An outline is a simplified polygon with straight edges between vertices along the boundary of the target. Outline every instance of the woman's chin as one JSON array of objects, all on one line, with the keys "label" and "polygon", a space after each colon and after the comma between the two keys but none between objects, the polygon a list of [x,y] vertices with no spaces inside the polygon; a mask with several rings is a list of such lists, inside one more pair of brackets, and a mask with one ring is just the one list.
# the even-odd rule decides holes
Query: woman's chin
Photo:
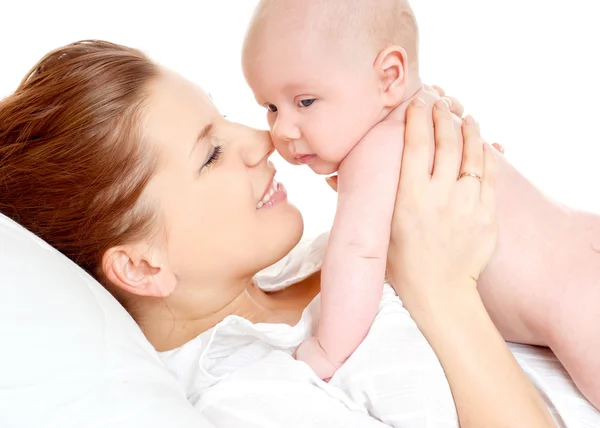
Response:
[{"label": "woman's chin", "polygon": [[282,246],[286,249],[285,253],[281,257],[285,256],[292,249],[297,245],[303,236],[304,228],[304,221],[301,213],[298,208],[291,204],[289,204],[290,213],[289,222],[279,238],[280,238]]},{"label": "woman's chin", "polygon": [[289,210],[286,214],[285,218],[280,218],[276,227],[272,228],[268,236],[265,236],[265,241],[267,248],[264,254],[269,256],[265,267],[275,264],[287,255],[300,241],[303,235],[304,229],[304,225],[303,218],[299,210],[291,204],[287,204],[286,211]]}]

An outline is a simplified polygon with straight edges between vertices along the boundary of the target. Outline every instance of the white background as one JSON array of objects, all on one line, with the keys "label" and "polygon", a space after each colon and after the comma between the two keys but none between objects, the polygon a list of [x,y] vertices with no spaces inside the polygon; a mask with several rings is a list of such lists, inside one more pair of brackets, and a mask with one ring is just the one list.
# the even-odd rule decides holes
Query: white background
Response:
[{"label": "white background", "polygon": [[[597,57],[600,32],[593,0],[505,0],[500,2],[487,0],[414,0],[413,4],[421,29],[421,66],[423,81],[441,85],[461,100],[480,122],[487,140],[500,142],[505,146],[509,159],[548,194],[572,206],[600,212],[598,155],[600,102],[600,62]],[[179,72],[203,86],[228,118],[266,129],[263,109],[256,106],[240,72],[240,50],[245,28],[256,0],[195,0],[143,1],[139,0],[69,1],[65,0],[35,1],[0,0],[0,96],[8,95],[40,57],[51,49],[80,39],[99,38],[140,48],[160,63]],[[290,167],[275,159],[280,173],[278,177],[288,188],[291,198],[304,212],[309,235],[327,227],[334,211],[335,198],[319,177],[301,167]]]}]

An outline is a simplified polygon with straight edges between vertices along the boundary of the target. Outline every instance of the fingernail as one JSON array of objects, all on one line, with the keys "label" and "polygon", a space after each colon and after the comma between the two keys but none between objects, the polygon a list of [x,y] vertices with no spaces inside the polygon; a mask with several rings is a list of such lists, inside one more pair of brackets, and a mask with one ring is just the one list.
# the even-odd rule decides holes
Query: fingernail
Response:
[{"label": "fingernail", "polygon": [[444,110],[449,111],[449,107],[447,103],[446,103],[444,99],[440,99],[436,101],[435,106],[436,109]]},{"label": "fingernail", "polygon": [[504,153],[504,148],[501,144],[497,143],[494,143],[492,146],[497,150],[502,153]]},{"label": "fingernail", "polygon": [[476,123],[474,118],[470,115],[468,115],[465,119],[467,125],[472,126],[476,126]]},{"label": "fingernail", "polygon": [[443,99],[447,104],[450,107],[452,107],[453,104],[451,99],[447,97],[444,97]]},{"label": "fingernail", "polygon": [[338,179],[337,174],[336,176],[332,176],[328,177],[325,179],[329,186],[333,188],[335,188],[336,187],[338,183]]},{"label": "fingernail", "polygon": [[415,98],[411,103],[412,106],[415,107],[425,107],[425,101],[420,98]]}]

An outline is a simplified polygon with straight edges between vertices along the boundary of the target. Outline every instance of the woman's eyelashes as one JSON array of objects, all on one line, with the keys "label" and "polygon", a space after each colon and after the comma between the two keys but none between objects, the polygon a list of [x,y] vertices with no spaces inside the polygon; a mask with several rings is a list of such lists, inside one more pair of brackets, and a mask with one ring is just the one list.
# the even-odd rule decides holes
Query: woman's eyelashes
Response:
[{"label": "woman's eyelashes", "polygon": [[199,171],[201,171],[205,168],[207,167],[214,166],[219,160],[223,150],[221,145],[216,145],[218,146],[213,146],[213,147],[209,156],[203,164]]}]

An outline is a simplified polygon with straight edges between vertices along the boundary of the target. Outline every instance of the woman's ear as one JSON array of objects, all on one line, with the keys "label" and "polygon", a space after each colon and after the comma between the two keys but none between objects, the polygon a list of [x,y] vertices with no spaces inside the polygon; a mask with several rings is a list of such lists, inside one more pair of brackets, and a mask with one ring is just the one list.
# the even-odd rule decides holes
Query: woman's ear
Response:
[{"label": "woman's ear", "polygon": [[406,50],[398,46],[390,46],[379,53],[374,63],[375,70],[380,80],[381,88],[384,99],[384,105],[387,107],[394,107],[401,103],[405,96],[407,77],[407,71],[408,67]]},{"label": "woman's ear", "polygon": [[116,286],[129,293],[140,296],[163,298],[173,293],[177,283],[175,276],[170,270],[167,264],[161,262],[160,258],[148,251],[141,253],[139,246],[134,245],[126,246],[111,247],[104,255],[102,261],[103,272],[107,279]]}]

